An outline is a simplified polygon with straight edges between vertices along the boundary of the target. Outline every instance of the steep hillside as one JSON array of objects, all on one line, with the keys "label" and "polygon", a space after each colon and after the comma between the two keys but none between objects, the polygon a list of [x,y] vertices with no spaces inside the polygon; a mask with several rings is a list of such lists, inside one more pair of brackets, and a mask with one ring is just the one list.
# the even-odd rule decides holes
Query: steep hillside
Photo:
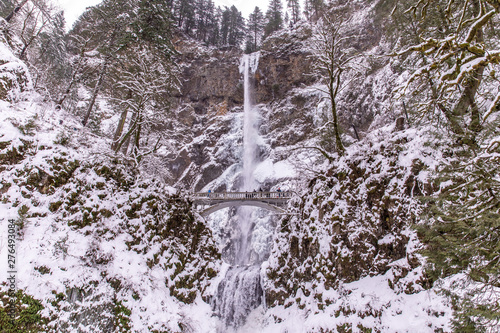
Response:
[{"label": "steep hillside", "polygon": [[[2,237],[1,281],[7,281],[7,271],[17,270],[15,282],[20,291],[12,298],[20,315],[11,323],[7,311],[9,302],[8,285],[2,284],[0,293],[4,305],[0,310],[0,325],[5,332],[19,332],[34,329],[53,332],[114,331],[179,331],[196,324],[195,313],[210,313],[210,308],[201,299],[220,268],[220,253],[205,222],[192,211],[190,202],[176,194],[176,190],[140,172],[134,162],[113,157],[109,149],[109,141],[92,134],[64,111],[56,111],[28,87],[16,103],[0,101],[0,168],[1,220],[2,236],[9,233],[8,225],[15,223],[17,239],[13,244]],[[13,57],[7,47],[2,45],[4,63],[18,63],[8,69],[12,75],[3,76],[2,82],[10,83],[16,77],[29,82],[30,78],[21,62]],[[17,261],[7,270],[7,249],[16,249]],[[12,83],[7,96],[19,93],[19,85]]]},{"label": "steep hillside", "polygon": [[[406,323],[400,329],[424,331],[449,330],[448,322],[451,310],[434,289],[426,290],[432,285],[422,268],[423,260],[418,251],[422,246],[411,226],[420,218],[424,208],[418,197],[436,191],[429,177],[440,159],[440,154],[428,145],[432,140],[425,131],[407,130],[397,132],[390,126],[371,133],[364,142],[350,146],[346,155],[325,169],[310,181],[306,191],[290,205],[296,214],[281,220],[278,226],[273,248],[266,270],[266,300],[271,312],[286,323],[291,313],[298,313],[306,320],[302,330],[309,332],[336,328],[340,330],[397,332],[400,318],[405,318]],[[294,321],[283,325],[293,327]],[[324,322],[324,318],[330,318],[329,322]]]}]

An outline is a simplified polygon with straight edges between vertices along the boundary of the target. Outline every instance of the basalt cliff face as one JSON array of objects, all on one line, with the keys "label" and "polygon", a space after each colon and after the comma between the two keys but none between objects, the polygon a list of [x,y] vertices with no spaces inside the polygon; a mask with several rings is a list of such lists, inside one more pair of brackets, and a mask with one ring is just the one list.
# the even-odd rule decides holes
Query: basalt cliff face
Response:
[{"label": "basalt cliff face", "polygon": [[[239,63],[242,55],[241,51],[233,49],[223,50],[202,47],[194,43],[190,44],[177,45],[180,53],[181,83],[180,91],[175,100],[175,118],[169,131],[178,143],[178,149],[173,150],[166,156],[167,166],[171,175],[170,179],[175,179],[179,185],[195,190],[200,190],[228,170],[240,163],[242,139],[241,128],[242,124],[243,88],[242,76],[239,70]],[[291,93],[296,89],[304,88],[316,81],[311,74],[311,63],[308,52],[302,42],[308,37],[305,35],[295,41],[295,46],[290,48],[286,39],[280,41],[287,44],[277,56],[274,51],[274,46],[262,50],[258,68],[251,79],[255,89],[253,96],[255,102],[261,108],[261,118],[259,122],[259,130],[266,138],[266,143],[260,146],[261,160],[269,156],[272,148],[290,145],[312,136],[314,126],[312,117],[303,107],[312,105],[300,91],[296,97]],[[301,129],[292,133],[286,124],[300,125]],[[225,190],[229,184],[219,184],[215,190]]]},{"label": "basalt cliff face", "polygon": [[[181,187],[197,191],[213,185],[213,190],[226,190],[230,183],[237,184],[237,180],[220,182],[217,178],[235,168],[240,162],[242,138],[241,133],[243,96],[243,79],[238,67],[242,56],[241,50],[208,48],[194,42],[177,43],[180,54],[178,61],[181,75],[179,92],[174,99],[174,113],[171,126],[167,131],[173,143],[165,157],[168,181]],[[312,26],[304,24],[290,29],[281,31],[267,38],[260,51],[259,65],[252,78],[254,90],[253,99],[260,109],[259,131],[265,142],[260,145],[260,160],[271,158],[275,163],[291,156],[298,156],[301,152],[292,149],[318,143],[322,134],[320,128],[330,117],[326,95],[319,84],[319,78],[314,69],[311,46]],[[360,54],[359,61],[362,71],[356,74],[355,83],[339,93],[338,102],[339,118],[346,142],[352,142],[363,137],[372,128],[393,122],[397,116],[392,105],[392,91],[401,71],[397,64],[382,54],[389,53],[392,43],[383,36],[384,20],[379,17],[385,10],[379,6],[359,5],[350,9],[358,16],[348,33],[352,35],[351,46]],[[268,184],[278,181],[266,180]]]}]

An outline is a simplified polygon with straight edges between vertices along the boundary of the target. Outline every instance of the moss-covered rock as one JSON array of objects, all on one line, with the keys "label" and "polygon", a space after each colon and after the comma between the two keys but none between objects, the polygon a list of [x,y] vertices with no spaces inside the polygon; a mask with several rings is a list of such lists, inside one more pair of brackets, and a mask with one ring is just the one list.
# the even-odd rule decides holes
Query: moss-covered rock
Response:
[{"label": "moss-covered rock", "polygon": [[47,324],[50,320],[42,315],[43,308],[41,301],[36,299],[20,290],[11,293],[10,294],[5,285],[0,288],[0,332],[5,333],[15,333],[24,332],[29,333],[48,332],[49,330]]}]

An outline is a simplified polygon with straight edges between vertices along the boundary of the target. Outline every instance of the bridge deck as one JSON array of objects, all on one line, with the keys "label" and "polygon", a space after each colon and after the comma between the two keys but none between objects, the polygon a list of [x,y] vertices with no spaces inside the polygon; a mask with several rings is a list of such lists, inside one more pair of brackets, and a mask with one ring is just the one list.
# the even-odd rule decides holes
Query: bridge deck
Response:
[{"label": "bridge deck", "polygon": [[285,212],[280,207],[285,206],[287,202],[292,196],[292,192],[229,192],[209,193],[206,192],[202,193],[196,193],[190,194],[194,204],[198,206],[209,206],[201,212],[201,216],[206,216],[218,210],[233,206],[254,206],[270,210],[279,213]]},{"label": "bridge deck", "polygon": [[194,203],[207,204],[215,204],[219,202],[240,201],[257,201],[274,203],[278,204],[281,203],[285,203],[292,197],[292,192],[223,192],[209,193],[203,192],[205,193],[194,193],[190,196]]}]

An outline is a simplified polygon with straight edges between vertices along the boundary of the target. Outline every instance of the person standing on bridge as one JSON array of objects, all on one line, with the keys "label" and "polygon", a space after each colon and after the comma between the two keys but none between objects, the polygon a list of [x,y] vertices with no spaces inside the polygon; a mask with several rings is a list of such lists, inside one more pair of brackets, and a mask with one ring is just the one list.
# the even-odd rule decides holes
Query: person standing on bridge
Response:
[{"label": "person standing on bridge", "polygon": [[207,197],[210,197],[211,191],[209,188]]},{"label": "person standing on bridge", "polygon": [[281,197],[281,190],[279,186],[277,190],[278,194],[278,197]]}]

